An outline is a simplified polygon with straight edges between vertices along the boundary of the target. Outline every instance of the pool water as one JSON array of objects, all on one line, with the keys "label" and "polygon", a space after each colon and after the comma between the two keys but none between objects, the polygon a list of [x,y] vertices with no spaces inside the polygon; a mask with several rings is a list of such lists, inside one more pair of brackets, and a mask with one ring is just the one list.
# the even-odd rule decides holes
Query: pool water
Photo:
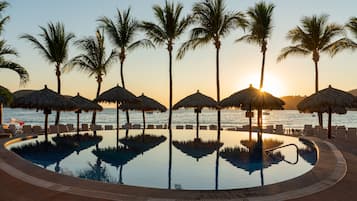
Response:
[{"label": "pool water", "polygon": [[249,133],[245,132],[221,131],[221,141],[217,142],[217,131],[200,131],[199,139],[195,139],[196,135],[195,130],[172,130],[171,136],[169,130],[146,130],[144,136],[142,130],[119,131],[119,136],[117,137],[116,131],[98,131],[97,136],[93,137],[93,133],[86,134],[82,133],[80,138],[73,134],[68,134],[59,136],[49,135],[49,142],[45,143],[44,136],[9,145],[8,148],[33,163],[48,170],[62,174],[87,179],[96,180],[109,183],[166,189],[214,190],[248,188],[267,185],[288,180],[300,176],[312,169],[317,159],[317,151],[313,144],[307,140],[279,135],[263,134],[261,138],[257,139],[257,134],[253,132],[249,140]]}]

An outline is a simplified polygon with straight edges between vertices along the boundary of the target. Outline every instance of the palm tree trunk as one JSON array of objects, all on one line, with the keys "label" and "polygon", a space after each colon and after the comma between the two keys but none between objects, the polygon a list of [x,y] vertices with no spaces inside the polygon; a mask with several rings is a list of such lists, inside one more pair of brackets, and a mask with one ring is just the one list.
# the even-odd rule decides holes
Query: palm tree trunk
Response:
[{"label": "palm tree trunk", "polygon": [[[100,93],[101,87],[101,81],[98,81],[98,85],[97,89],[96,98],[98,98]],[[94,125],[96,124],[96,111],[93,111],[92,120],[91,124]]]},{"label": "palm tree trunk", "polygon": [[261,72],[260,85],[260,89],[264,88],[263,87],[264,75],[265,63],[266,51],[263,51],[262,65]]},{"label": "palm tree trunk", "polygon": [[[217,94],[217,103],[221,102],[220,101],[220,87],[219,70],[219,53],[220,47],[217,47],[216,45],[216,78]],[[217,110],[217,119],[218,125],[217,140],[220,141],[221,122],[221,112],[219,107]]]},{"label": "palm tree trunk", "polygon": [[199,136],[199,111],[197,111],[196,114],[196,137],[198,140]]},{"label": "palm tree trunk", "polygon": [[79,129],[80,122],[79,124],[80,118],[80,116],[81,110],[77,110],[79,111],[76,111],[77,115],[77,135],[79,138],[80,127]]},{"label": "palm tree trunk", "polygon": [[47,144],[48,140],[48,129],[47,131],[48,125],[48,114],[52,113],[51,112],[51,110],[46,109],[44,110],[45,118],[44,131],[45,137],[45,141]]},{"label": "palm tree trunk", "polygon": [[3,105],[4,104],[0,103],[0,127],[2,125],[3,119]]},{"label": "palm tree trunk", "polygon": [[[120,65],[121,65],[120,68],[121,79],[122,85],[123,88],[126,89],[125,84],[123,72],[123,68],[124,60],[121,60]],[[130,121],[129,112],[127,109],[126,113],[126,117],[127,123],[129,126]]]},{"label": "palm tree trunk", "polygon": [[332,113],[331,115],[332,111],[331,113],[331,107],[329,108],[328,119],[328,138],[331,139],[331,123]]},{"label": "palm tree trunk", "polygon": [[[319,83],[318,76],[318,61],[314,61],[315,65],[315,92],[316,94],[319,90],[318,81]],[[322,129],[323,125],[323,118],[322,113],[319,112],[318,114],[318,118],[319,126],[321,126]]]},{"label": "palm tree trunk", "polygon": [[172,46],[170,46],[168,47],[169,55],[169,117],[168,128],[171,129],[172,119],[172,90],[173,86],[172,81]]},{"label": "palm tree trunk", "polygon": [[220,151],[219,149],[221,148],[217,148],[216,152],[216,156],[215,169],[215,190],[218,190],[219,174],[219,155]]},{"label": "palm tree trunk", "polygon": [[146,111],[142,110],[143,124],[143,128],[145,132],[146,125],[145,116],[145,112]]},{"label": "palm tree trunk", "polygon": [[[56,68],[57,84],[57,93],[60,94],[61,94],[61,82],[60,78],[61,74],[60,69],[60,64],[58,63],[56,64]],[[55,124],[55,125],[59,125],[60,115],[60,111],[57,111],[56,115]]]},{"label": "palm tree trunk", "polygon": [[171,187],[171,178],[172,162],[172,131],[173,130],[169,129],[169,158],[168,173],[168,188],[170,191]]},{"label": "palm tree trunk", "polygon": [[[260,90],[262,90],[264,82],[264,77],[265,63],[266,51],[266,47],[262,47],[263,51],[262,52],[263,55],[262,60],[261,75],[260,80]],[[262,108],[259,108],[258,111],[258,127],[261,132],[262,130]]]}]

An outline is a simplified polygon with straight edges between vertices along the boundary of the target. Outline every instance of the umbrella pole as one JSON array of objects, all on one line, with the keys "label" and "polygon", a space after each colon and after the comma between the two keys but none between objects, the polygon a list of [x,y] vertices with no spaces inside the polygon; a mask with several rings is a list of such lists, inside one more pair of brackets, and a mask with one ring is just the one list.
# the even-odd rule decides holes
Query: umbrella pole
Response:
[{"label": "umbrella pole", "polygon": [[251,109],[251,105],[249,105],[249,141],[251,141],[252,133],[252,116]]},{"label": "umbrella pole", "polygon": [[146,127],[145,115],[145,111],[143,110],[142,110],[143,123],[143,127],[144,131]]},{"label": "umbrella pole", "polygon": [[2,125],[3,119],[3,105],[4,104],[0,103],[0,125]]},{"label": "umbrella pole", "polygon": [[118,148],[119,134],[119,102],[118,101],[116,102],[117,108],[116,114],[117,113],[116,115],[117,119],[116,117],[117,123],[117,130],[116,135],[117,133],[117,138],[116,143]]},{"label": "umbrella pole", "polygon": [[331,139],[331,124],[332,114],[331,109],[329,106],[328,120],[328,138]]},{"label": "umbrella pole", "polygon": [[79,136],[79,130],[80,132],[79,123],[81,110],[77,110],[79,111],[76,111],[77,115],[77,136]]},{"label": "umbrella pole", "polygon": [[198,140],[199,136],[199,113],[197,110],[196,115],[196,137]]},{"label": "umbrella pole", "polygon": [[47,109],[44,109],[45,119],[45,123],[44,127],[45,133],[45,141],[48,142],[48,129],[47,131],[48,123],[48,114],[51,114],[51,110]]}]

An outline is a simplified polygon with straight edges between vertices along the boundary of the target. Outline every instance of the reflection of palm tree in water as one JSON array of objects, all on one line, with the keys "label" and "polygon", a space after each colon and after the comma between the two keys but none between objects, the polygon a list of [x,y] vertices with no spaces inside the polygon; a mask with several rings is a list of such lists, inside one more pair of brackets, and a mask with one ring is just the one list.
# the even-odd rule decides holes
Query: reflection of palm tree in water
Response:
[{"label": "reflection of palm tree in water", "polygon": [[89,168],[79,173],[79,177],[84,179],[88,179],[106,182],[114,183],[114,179],[108,174],[107,169],[105,166],[102,166],[102,161],[97,157],[96,163],[94,164],[88,163],[89,167]]},{"label": "reflection of palm tree in water", "polygon": [[170,127],[169,130],[169,162],[168,177],[168,189],[171,189],[171,178],[172,162],[172,131]]},{"label": "reflection of palm tree in water", "polygon": [[219,180],[218,181],[219,171],[219,160],[220,148],[221,147],[217,148],[216,153],[216,160],[215,175],[215,190],[218,190],[218,186]]}]

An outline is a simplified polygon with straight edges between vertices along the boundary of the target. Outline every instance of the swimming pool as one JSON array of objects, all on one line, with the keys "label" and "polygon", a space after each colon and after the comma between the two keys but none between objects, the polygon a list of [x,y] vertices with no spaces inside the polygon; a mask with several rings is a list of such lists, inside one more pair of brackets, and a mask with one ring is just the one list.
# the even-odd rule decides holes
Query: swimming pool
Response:
[{"label": "swimming pool", "polygon": [[[44,143],[44,136],[9,145],[8,148],[26,159],[39,166],[58,173],[86,179],[90,179],[110,183],[166,189],[211,190],[234,189],[256,187],[285,181],[300,176],[312,169],[317,159],[317,152],[315,146],[309,141],[291,137],[267,134],[263,134],[262,141],[263,146],[259,146],[256,133],[251,134],[253,139],[249,140],[249,134],[245,132],[221,131],[221,141],[216,143],[217,131],[200,131],[200,140],[194,140],[196,134],[194,130],[173,130],[170,137],[169,130],[146,130],[144,137],[141,130],[130,130],[127,134],[124,130],[120,130],[118,143],[116,143],[117,136],[115,131],[103,131],[97,132],[97,137],[82,134],[79,139],[74,135],[61,135],[61,138],[51,134],[49,143]],[[274,147],[281,147],[285,145],[285,147],[274,150]]]}]

